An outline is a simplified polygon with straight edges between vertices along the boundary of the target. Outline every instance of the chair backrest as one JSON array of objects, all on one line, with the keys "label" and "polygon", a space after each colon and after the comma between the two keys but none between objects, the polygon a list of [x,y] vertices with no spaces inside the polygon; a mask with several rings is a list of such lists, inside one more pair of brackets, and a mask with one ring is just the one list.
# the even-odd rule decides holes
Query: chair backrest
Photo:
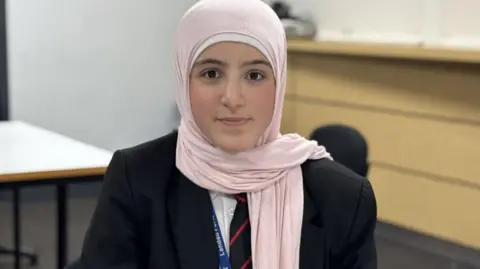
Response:
[{"label": "chair backrest", "polygon": [[331,155],[335,161],[340,163],[362,176],[367,177],[369,168],[368,155],[368,146],[365,138],[359,131],[352,127],[340,124],[331,124],[322,126],[321,126],[313,131],[310,137],[310,139],[317,141],[321,145],[325,146],[327,150]]}]

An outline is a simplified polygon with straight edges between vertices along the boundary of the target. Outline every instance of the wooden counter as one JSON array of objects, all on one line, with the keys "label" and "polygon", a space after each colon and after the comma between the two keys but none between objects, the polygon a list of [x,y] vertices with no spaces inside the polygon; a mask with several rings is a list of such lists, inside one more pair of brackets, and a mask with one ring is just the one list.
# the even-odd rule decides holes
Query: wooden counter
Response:
[{"label": "wooden counter", "polygon": [[377,44],[371,44],[355,42],[316,42],[305,40],[290,40],[288,44],[289,52],[295,53],[312,54],[335,55],[357,56],[378,58],[399,59],[404,59],[424,61],[449,62],[469,63],[480,64],[480,50],[456,49],[429,47],[409,45]]},{"label": "wooden counter", "polygon": [[470,51],[437,50],[402,46],[329,43],[318,43],[310,41],[289,41],[288,81],[282,128],[282,132],[297,132],[308,137],[317,126],[329,123],[342,123],[357,127],[369,141],[372,165],[370,177],[376,192],[380,219],[412,229],[471,247],[480,248],[480,215],[477,207],[480,203],[480,179],[478,168],[480,161],[480,52]]}]

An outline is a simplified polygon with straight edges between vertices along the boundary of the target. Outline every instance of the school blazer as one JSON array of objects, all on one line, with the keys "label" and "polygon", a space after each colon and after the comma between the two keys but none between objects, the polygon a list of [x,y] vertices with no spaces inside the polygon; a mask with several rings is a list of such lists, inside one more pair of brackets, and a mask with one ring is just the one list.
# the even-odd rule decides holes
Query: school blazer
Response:
[{"label": "school blazer", "polygon": [[[78,268],[89,269],[218,269],[219,264],[211,214],[211,203],[209,192],[191,182],[176,169],[175,160],[177,133],[175,132],[160,138],[128,149],[116,151],[107,170],[98,202],[85,237]],[[374,232],[376,221],[376,204],[371,185],[367,180],[334,161],[323,159],[314,161],[307,161],[302,166],[304,182],[304,214],[301,234],[300,257],[300,269],[373,269],[377,268]]]}]

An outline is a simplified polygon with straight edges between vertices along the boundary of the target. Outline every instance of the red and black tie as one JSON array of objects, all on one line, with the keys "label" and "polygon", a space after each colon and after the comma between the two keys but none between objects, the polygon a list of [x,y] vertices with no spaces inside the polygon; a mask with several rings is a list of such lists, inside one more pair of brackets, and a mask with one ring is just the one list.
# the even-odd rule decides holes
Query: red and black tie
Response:
[{"label": "red and black tie", "polygon": [[245,194],[238,194],[234,196],[237,200],[237,203],[232,221],[230,227],[230,261],[232,269],[252,269],[251,242],[251,230],[249,218],[247,199]]}]

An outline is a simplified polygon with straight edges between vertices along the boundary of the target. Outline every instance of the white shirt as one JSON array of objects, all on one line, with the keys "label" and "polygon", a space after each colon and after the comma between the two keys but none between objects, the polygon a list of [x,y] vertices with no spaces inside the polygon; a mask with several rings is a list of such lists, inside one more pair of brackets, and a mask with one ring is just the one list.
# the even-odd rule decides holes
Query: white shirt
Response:
[{"label": "white shirt", "polygon": [[234,213],[237,202],[233,195],[229,195],[215,192],[210,192],[210,195],[214,209],[218,222],[222,236],[228,254],[229,252],[230,225],[233,218]]}]

